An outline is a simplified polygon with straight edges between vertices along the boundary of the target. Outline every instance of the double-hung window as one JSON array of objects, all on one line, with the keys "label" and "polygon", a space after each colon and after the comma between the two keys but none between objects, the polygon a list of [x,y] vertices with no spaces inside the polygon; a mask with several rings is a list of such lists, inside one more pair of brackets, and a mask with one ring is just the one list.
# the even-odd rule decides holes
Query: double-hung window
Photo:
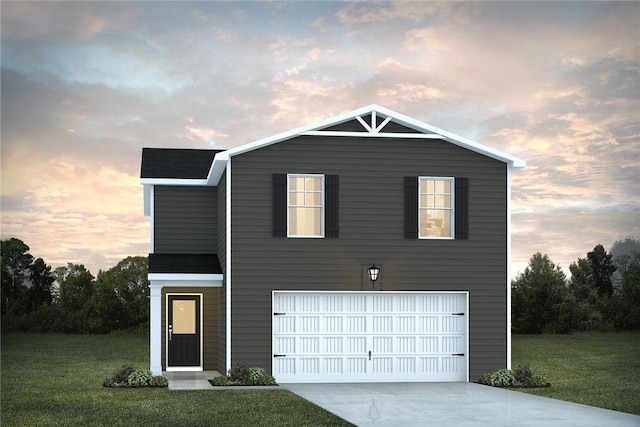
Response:
[{"label": "double-hung window", "polygon": [[454,213],[454,178],[450,177],[418,177],[418,206],[419,238],[440,238],[451,239],[455,237],[454,226],[455,222]]},{"label": "double-hung window", "polygon": [[324,206],[325,200],[324,187],[324,175],[310,174],[289,174],[287,177],[287,202],[288,224],[287,233],[288,237],[324,237]]}]

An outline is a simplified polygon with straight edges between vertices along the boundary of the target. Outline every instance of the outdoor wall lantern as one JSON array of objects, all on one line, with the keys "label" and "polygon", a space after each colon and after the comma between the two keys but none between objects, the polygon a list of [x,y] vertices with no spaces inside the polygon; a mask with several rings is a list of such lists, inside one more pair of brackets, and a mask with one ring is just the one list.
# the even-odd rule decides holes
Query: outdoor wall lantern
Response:
[{"label": "outdoor wall lantern", "polygon": [[372,288],[375,288],[375,281],[377,281],[379,276],[380,270],[375,264],[372,264],[372,266],[368,268],[368,276],[372,283]]}]

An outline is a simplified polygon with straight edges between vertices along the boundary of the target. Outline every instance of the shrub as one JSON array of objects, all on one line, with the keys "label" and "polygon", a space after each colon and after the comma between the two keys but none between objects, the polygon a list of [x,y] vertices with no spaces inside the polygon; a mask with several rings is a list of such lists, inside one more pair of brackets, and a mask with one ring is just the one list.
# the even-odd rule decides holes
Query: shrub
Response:
[{"label": "shrub", "polygon": [[124,365],[112,373],[112,376],[103,380],[102,385],[106,387],[168,387],[168,380],[162,376],[153,376],[151,371],[142,369],[137,370],[130,365]]},{"label": "shrub", "polygon": [[166,377],[162,376],[154,376],[152,379],[152,383],[149,385],[156,387],[168,387],[168,380]]},{"label": "shrub", "polygon": [[478,379],[478,383],[485,385],[500,387],[517,387],[530,388],[549,387],[551,385],[545,377],[539,374],[534,374],[530,367],[525,365],[526,366],[520,366],[513,371],[506,369],[501,369],[491,374],[484,374]]},{"label": "shrub", "polygon": [[250,384],[250,370],[246,364],[236,364],[228,371],[228,375],[231,381],[240,383],[241,384]]},{"label": "shrub", "polygon": [[229,371],[227,376],[219,376],[209,381],[214,386],[232,386],[236,385],[241,386],[249,386],[256,385],[263,386],[276,385],[275,378],[266,371],[265,369],[256,367],[250,368],[243,364],[235,364]]},{"label": "shrub", "polygon": [[129,386],[136,387],[145,387],[153,385],[153,376],[150,370],[138,369],[130,374],[127,380]]},{"label": "shrub", "polygon": [[250,383],[254,385],[275,385],[276,383],[274,377],[267,373],[266,369],[260,368],[250,368],[249,373]]},{"label": "shrub", "polygon": [[533,373],[529,366],[525,365],[526,366],[518,366],[513,372],[515,378],[516,384],[520,385],[524,385],[529,383],[532,379]]},{"label": "shrub", "polygon": [[491,386],[491,374],[489,374],[487,373],[480,376],[478,382],[480,384],[487,385]]},{"label": "shrub", "polygon": [[213,378],[215,379],[210,380],[210,383],[214,386],[228,386],[233,385],[231,381],[228,376],[220,376]]},{"label": "shrub", "polygon": [[516,386],[528,388],[549,387],[550,385],[547,379],[543,376],[539,374],[535,374],[527,365],[523,366],[520,366],[514,370],[514,376],[516,380]]},{"label": "shrub", "polygon": [[511,370],[505,369],[500,369],[491,375],[490,380],[492,386],[501,387],[507,387],[515,385],[515,378]]},{"label": "shrub", "polygon": [[134,366],[128,365],[123,365],[117,370],[113,373],[112,378],[114,384],[123,384],[128,382],[129,377],[135,370]]}]

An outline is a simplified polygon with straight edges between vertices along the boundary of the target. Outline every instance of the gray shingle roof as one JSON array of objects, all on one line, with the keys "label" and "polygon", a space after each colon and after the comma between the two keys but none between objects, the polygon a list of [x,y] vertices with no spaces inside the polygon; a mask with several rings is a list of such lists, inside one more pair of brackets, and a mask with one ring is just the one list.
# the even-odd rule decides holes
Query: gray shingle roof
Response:
[{"label": "gray shingle roof", "polygon": [[175,273],[198,274],[222,274],[220,263],[216,254],[149,254],[149,258],[148,273]]},{"label": "gray shingle roof", "polygon": [[142,157],[141,174],[141,178],[160,178],[183,179],[206,179],[208,175],[215,154],[223,150],[191,149],[143,148]]}]

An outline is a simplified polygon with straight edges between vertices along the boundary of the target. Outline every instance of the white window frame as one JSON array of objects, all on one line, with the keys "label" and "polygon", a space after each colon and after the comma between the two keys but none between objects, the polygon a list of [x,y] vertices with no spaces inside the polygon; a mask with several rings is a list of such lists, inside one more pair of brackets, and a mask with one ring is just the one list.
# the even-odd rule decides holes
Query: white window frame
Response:
[{"label": "white window frame", "polygon": [[[325,209],[326,205],[325,196],[325,174],[287,174],[287,238],[325,238]],[[290,217],[289,213],[292,206],[290,200],[290,178],[321,178],[321,214],[320,235],[302,235],[292,234],[290,228]]]},{"label": "white window frame", "polygon": [[[418,188],[417,192],[418,204],[418,238],[421,239],[446,240],[454,240],[455,238],[455,177],[424,176],[418,176]],[[420,186],[421,182],[426,180],[431,180],[450,181],[451,185],[450,198],[450,236],[421,236],[420,223],[421,213],[422,209],[426,210],[429,208],[421,208],[421,197]],[[431,209],[434,210],[443,210],[441,209]]]}]

